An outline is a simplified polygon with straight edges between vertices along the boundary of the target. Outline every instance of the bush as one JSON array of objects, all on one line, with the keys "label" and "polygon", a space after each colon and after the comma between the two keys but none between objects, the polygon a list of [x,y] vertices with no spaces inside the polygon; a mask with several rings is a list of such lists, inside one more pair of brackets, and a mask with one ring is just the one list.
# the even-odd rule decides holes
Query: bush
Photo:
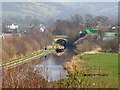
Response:
[{"label": "bush", "polygon": [[36,34],[35,35],[33,34],[29,35],[31,34],[24,35],[20,37],[16,35],[14,37],[12,34],[8,37],[9,36],[4,37],[6,38],[2,40],[2,58],[5,62],[5,60],[10,60],[20,57],[24,55],[30,54],[34,51],[36,51],[40,49],[41,49],[47,45],[52,44],[53,40],[53,38],[47,33],[40,33]]},{"label": "bush", "polygon": [[100,45],[103,52],[118,52],[119,49],[117,48],[119,48],[118,43],[118,38],[117,37],[112,40],[106,41],[102,41],[102,43]]},{"label": "bush", "polygon": [[91,36],[87,36],[85,39],[78,41],[76,45],[77,47],[76,52],[79,53],[80,53],[93,50],[96,46],[96,44],[97,43],[93,42],[93,40]]}]

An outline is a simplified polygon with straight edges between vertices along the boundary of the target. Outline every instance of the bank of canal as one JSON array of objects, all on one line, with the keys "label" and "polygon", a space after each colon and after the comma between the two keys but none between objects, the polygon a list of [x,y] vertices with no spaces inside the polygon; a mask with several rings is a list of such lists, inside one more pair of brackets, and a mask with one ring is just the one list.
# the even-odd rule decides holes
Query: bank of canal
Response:
[{"label": "bank of canal", "polygon": [[[47,50],[43,50],[43,49],[32,53],[32,54],[24,56],[24,57],[19,58],[12,60],[8,62],[3,62],[3,65],[0,67],[7,68],[11,68],[11,67],[19,65],[24,63],[25,62],[33,60],[36,58],[38,58],[44,55],[46,55],[55,51],[56,47],[58,44],[55,44],[51,45],[51,48]],[[3,59],[3,61],[4,61],[4,60]]]}]

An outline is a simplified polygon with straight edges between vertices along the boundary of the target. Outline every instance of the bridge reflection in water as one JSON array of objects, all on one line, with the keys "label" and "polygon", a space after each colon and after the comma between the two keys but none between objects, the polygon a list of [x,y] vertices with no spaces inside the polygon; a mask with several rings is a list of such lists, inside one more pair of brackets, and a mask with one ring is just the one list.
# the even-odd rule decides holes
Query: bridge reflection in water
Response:
[{"label": "bridge reflection in water", "polygon": [[55,42],[55,43],[59,45],[55,48],[57,49],[55,50],[57,55],[59,56],[63,55],[66,50],[66,43],[68,42],[64,41],[66,40],[60,39]]}]

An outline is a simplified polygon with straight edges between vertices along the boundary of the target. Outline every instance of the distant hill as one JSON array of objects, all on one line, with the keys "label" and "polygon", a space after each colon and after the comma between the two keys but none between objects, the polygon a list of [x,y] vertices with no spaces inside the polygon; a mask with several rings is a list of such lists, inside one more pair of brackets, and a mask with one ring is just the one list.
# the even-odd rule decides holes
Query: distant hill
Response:
[{"label": "distant hill", "polygon": [[62,19],[67,18],[74,14],[74,13],[78,13],[83,16],[86,14],[99,15],[104,15],[110,17],[117,17],[118,10],[117,7],[118,9],[117,3],[112,3],[114,2],[108,3],[109,2],[103,3],[97,3],[99,2],[93,3],[85,3],[79,2],[81,3],[76,2],[78,3],[68,2],[64,3],[60,2],[37,2],[39,3],[31,2],[3,2],[2,5],[2,10],[3,20],[7,18],[14,18],[18,19],[23,18],[23,19],[27,16],[32,17],[30,18],[40,19],[42,21],[53,20],[58,18]]},{"label": "distant hill", "polygon": [[19,2],[5,2],[3,3],[2,4],[2,10],[3,18],[9,17],[20,18],[24,18],[25,16],[29,16],[33,18],[40,19],[44,20],[45,19],[53,17],[56,17],[59,13],[59,11],[54,7],[48,6],[47,4],[37,3],[33,3]]}]

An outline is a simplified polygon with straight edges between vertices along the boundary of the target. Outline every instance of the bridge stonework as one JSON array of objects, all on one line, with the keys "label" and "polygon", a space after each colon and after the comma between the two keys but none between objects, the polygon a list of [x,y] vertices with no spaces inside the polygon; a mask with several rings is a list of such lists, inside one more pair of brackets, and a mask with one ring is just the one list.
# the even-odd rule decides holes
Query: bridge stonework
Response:
[{"label": "bridge stonework", "polygon": [[62,39],[66,41],[67,41],[68,37],[69,36],[61,35],[56,35],[58,36],[54,36],[54,42],[55,42],[60,39]]}]

